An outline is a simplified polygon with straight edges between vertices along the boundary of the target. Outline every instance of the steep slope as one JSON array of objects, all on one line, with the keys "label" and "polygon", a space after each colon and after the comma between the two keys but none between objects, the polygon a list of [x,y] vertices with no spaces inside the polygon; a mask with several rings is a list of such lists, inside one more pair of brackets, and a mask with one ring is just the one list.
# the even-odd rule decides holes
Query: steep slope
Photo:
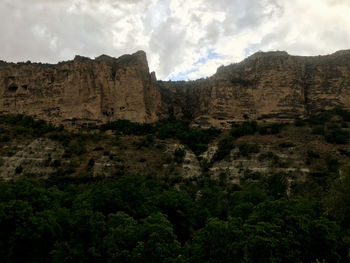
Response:
[{"label": "steep slope", "polygon": [[216,74],[207,79],[187,82],[158,82],[162,96],[163,103],[178,117],[188,117],[201,126],[210,126],[223,127],[227,126],[232,122],[248,120],[265,120],[270,121],[283,120],[289,120],[306,117],[311,113],[324,109],[328,109],[335,106],[350,107],[350,51],[339,51],[331,55],[326,56],[310,57],[291,56],[284,52],[257,52],[240,63],[218,68]]},{"label": "steep slope", "polygon": [[103,123],[111,120],[126,119],[138,122],[151,122],[157,120],[157,115],[160,104],[160,94],[154,87],[145,54],[142,50],[132,55],[125,55],[117,59],[103,55],[94,60],[78,56],[72,61],[64,62],[55,65],[28,63],[9,64],[4,62],[0,64],[0,113],[5,114],[25,114],[56,123]]}]

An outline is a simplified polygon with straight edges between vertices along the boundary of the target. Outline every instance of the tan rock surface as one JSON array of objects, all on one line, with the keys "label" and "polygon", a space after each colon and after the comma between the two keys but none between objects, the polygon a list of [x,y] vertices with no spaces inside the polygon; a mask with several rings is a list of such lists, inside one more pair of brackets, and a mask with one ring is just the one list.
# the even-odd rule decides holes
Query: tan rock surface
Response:
[{"label": "tan rock surface", "polygon": [[312,112],[337,106],[350,108],[350,51],[344,50],[327,56],[307,57],[292,56],[284,52],[258,52],[240,63],[222,67],[210,78],[186,82],[172,82],[156,81],[155,73],[149,71],[145,53],[140,51],[132,55],[125,55],[119,58],[114,58],[103,55],[94,60],[77,56],[73,61],[63,62],[56,65],[29,63],[10,63],[0,62],[0,114],[25,114],[59,124],[103,123],[119,119],[126,119],[137,122],[153,122],[172,114],[178,117],[184,117],[203,127],[209,126],[226,127],[232,122],[247,120],[276,121],[307,117]]},{"label": "tan rock surface", "polygon": [[287,120],[306,117],[313,112],[338,106],[350,109],[350,51],[340,51],[331,55],[314,57],[305,57],[291,56],[284,52],[258,52],[240,63],[219,68],[216,74],[207,79],[187,82],[159,82],[163,102],[175,115],[188,117],[201,126],[209,126],[224,127],[235,121],[254,120],[264,120],[268,121]]},{"label": "tan rock surface", "polygon": [[158,109],[160,105],[160,94],[154,87],[149,71],[145,53],[140,51],[132,55],[125,55],[117,59],[103,55],[93,60],[87,58],[76,56],[73,61],[63,62],[56,65],[29,63],[0,63],[0,112],[4,114],[25,114],[56,123],[70,123],[74,120],[79,123],[103,123],[110,120],[125,119],[137,122],[151,122],[157,120]]}]

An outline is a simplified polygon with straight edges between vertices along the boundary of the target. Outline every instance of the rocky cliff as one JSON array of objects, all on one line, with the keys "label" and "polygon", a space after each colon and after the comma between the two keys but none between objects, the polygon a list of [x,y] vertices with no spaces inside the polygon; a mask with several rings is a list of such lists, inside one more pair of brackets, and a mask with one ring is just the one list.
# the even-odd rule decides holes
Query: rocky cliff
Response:
[{"label": "rocky cliff", "polygon": [[76,56],[73,61],[63,62],[56,65],[29,63],[0,63],[0,113],[5,114],[25,114],[56,123],[70,124],[101,123],[118,119],[126,119],[137,122],[152,122],[158,119],[159,108],[161,104],[159,91],[155,88],[154,79],[149,72],[146,55],[142,50],[132,55],[125,55],[117,59],[103,55],[93,60],[84,57]]},{"label": "rocky cliff", "polygon": [[114,58],[103,55],[93,60],[77,56],[73,61],[63,62],[56,65],[29,63],[0,63],[0,114],[25,114],[56,123],[70,124],[83,123],[102,123],[119,119],[126,119],[137,122],[151,122],[170,115],[191,120],[201,126],[227,127],[231,122],[250,120],[275,121],[307,117],[312,112],[337,106],[350,108],[350,51],[339,51],[331,55],[312,57],[291,56],[285,52],[258,52],[239,63],[219,68],[212,77],[195,81],[183,82],[172,82],[156,81],[155,74],[150,74],[145,53],[140,51],[132,55],[125,55],[119,58]]},{"label": "rocky cliff", "polygon": [[287,120],[306,117],[313,112],[338,106],[350,109],[350,50],[348,51],[339,51],[331,55],[311,57],[292,56],[285,52],[257,52],[240,63],[218,68],[216,74],[209,78],[190,82],[158,82],[162,96],[162,100],[169,108],[170,112],[177,116],[188,117],[201,126],[208,126],[225,127],[232,122],[248,120],[262,120],[266,121]]}]

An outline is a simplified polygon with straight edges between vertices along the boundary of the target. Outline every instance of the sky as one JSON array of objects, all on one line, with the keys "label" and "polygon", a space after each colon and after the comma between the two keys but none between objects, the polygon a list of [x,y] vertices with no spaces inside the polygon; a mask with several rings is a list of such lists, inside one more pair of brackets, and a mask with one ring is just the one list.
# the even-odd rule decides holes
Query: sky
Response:
[{"label": "sky", "polygon": [[73,59],[76,54],[93,58],[105,54],[116,57],[142,50],[146,52],[150,70],[155,71],[158,79],[169,80],[188,80],[208,77],[215,73],[219,66],[239,62],[248,56],[258,51],[284,50],[293,55],[325,55],[344,49],[350,49],[350,0],[0,0],[0,60],[19,62],[29,60],[33,62],[55,63]]}]

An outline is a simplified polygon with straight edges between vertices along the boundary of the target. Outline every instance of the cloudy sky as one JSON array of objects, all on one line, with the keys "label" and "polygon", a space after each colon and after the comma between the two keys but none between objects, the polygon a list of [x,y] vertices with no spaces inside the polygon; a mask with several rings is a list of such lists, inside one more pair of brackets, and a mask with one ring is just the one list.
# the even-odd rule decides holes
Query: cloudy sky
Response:
[{"label": "cloudy sky", "polygon": [[158,79],[186,80],[209,76],[216,72],[217,67],[239,61],[257,51],[284,50],[291,54],[300,55],[311,55],[328,54],[341,49],[350,49],[350,0],[345,0],[0,0],[0,60],[12,61],[16,62],[29,60],[53,63],[60,61],[73,59],[76,54],[93,58],[102,54],[107,54],[115,57],[140,50],[146,51],[151,72],[156,71]]}]

